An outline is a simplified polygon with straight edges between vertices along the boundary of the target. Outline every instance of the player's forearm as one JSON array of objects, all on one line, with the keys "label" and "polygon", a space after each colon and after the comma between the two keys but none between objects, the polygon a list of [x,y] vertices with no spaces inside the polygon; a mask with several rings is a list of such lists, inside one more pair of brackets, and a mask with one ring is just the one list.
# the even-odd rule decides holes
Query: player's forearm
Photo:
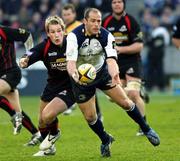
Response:
[{"label": "player's forearm", "polygon": [[119,74],[119,68],[117,64],[115,59],[111,58],[109,58],[106,60],[108,67],[108,71],[111,76],[112,77],[114,77],[118,72]]},{"label": "player's forearm", "polygon": [[117,51],[118,54],[133,54],[141,52],[143,48],[143,43],[139,43],[137,42],[133,44],[128,46],[117,46],[115,47]]},{"label": "player's forearm", "polygon": [[77,71],[76,62],[77,61],[70,60],[68,61],[67,62],[67,70],[70,76],[71,76]]}]

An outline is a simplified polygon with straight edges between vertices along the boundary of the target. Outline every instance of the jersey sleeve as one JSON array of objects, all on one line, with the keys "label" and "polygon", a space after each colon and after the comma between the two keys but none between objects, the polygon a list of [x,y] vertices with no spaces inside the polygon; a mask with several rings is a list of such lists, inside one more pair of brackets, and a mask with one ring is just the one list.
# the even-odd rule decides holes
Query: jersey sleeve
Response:
[{"label": "jersey sleeve", "polygon": [[25,47],[27,53],[34,45],[33,40],[31,33],[27,31],[24,29],[20,28],[16,29],[8,27],[3,27],[3,31],[6,33],[7,37],[7,41],[14,42],[14,41],[23,42]]},{"label": "jersey sleeve", "polygon": [[67,39],[66,54],[66,58],[67,62],[68,60],[72,60],[77,61],[78,55],[78,45],[77,38],[75,34],[71,32],[71,33],[68,34]]},{"label": "jersey sleeve", "polygon": [[8,27],[3,27],[3,31],[5,32],[7,36],[7,40],[10,41],[19,41],[25,43],[28,38],[30,34],[30,32],[29,32],[24,29],[20,28],[16,29]]},{"label": "jersey sleeve", "polygon": [[108,40],[107,45],[105,48],[106,54],[107,54],[107,58],[115,58],[116,60],[117,56],[117,53],[115,49],[114,50],[115,40],[112,34],[110,33],[109,32],[108,37],[107,42]]},{"label": "jersey sleeve", "polygon": [[33,48],[30,50],[31,54],[32,55],[28,55],[29,58],[28,65],[29,66],[34,63],[38,61],[43,60],[43,56],[45,44],[45,42],[43,42],[37,45]]},{"label": "jersey sleeve", "polygon": [[133,17],[130,17],[131,25],[130,37],[133,42],[143,42],[143,34],[140,28],[140,26],[137,22]]}]

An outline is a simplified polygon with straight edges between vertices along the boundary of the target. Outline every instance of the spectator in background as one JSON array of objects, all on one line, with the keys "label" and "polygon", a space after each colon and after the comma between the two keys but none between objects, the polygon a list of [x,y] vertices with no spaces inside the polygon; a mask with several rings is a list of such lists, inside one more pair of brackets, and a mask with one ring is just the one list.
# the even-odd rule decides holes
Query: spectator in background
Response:
[{"label": "spectator in background", "polygon": [[180,16],[178,20],[176,23],[173,27],[172,41],[173,43],[176,47],[176,48],[180,50]]},{"label": "spectator in background", "polygon": [[151,20],[152,26],[152,30],[148,40],[147,41],[148,50],[147,61],[147,88],[150,92],[152,89],[152,88],[157,86],[160,91],[164,91],[165,89],[165,81],[164,64],[163,60],[164,62],[165,47],[169,44],[170,40],[170,36],[166,28],[161,26],[160,25],[159,19],[155,16],[153,16]]},{"label": "spectator in background", "polygon": [[[112,14],[108,15],[104,20],[103,25],[106,29],[112,33],[115,38],[116,45],[116,49],[118,54],[118,64],[120,72],[119,77],[120,75],[121,82],[129,98],[134,101],[137,105],[142,116],[143,116],[144,120],[146,120],[145,111],[145,107],[144,102],[140,95],[141,86],[142,80],[142,69],[141,58],[140,54],[143,47],[142,33],[139,25],[135,19],[135,18],[128,14],[125,10],[126,1],[124,0],[112,0]],[[142,135],[143,135],[143,133],[141,129],[139,129],[137,135],[137,136]]]},{"label": "spectator in background", "polygon": [[72,4],[69,4],[65,5],[62,9],[62,17],[64,21],[66,28],[65,26],[65,30],[66,34],[67,34],[73,30],[74,29],[81,24],[81,22],[77,20],[76,19],[76,10],[74,5]]}]

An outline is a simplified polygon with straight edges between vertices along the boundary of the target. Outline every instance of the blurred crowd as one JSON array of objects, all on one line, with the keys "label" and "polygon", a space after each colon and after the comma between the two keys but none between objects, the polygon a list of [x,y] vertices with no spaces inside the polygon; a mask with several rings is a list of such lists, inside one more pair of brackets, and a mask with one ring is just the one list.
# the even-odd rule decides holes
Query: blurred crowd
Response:
[{"label": "blurred crowd", "polygon": [[61,10],[64,4],[69,3],[73,3],[75,6],[77,10],[77,19],[80,20],[83,18],[83,13],[85,8],[90,7],[94,7],[98,8],[104,13],[108,12],[111,10],[111,6],[106,4],[110,4],[110,0],[7,0],[1,0],[0,3],[0,24],[6,25],[14,27],[23,27],[30,30],[33,34],[35,41],[38,42],[41,40],[44,34],[44,21],[47,16],[57,14],[57,15],[61,15]]},{"label": "blurred crowd", "polygon": [[145,36],[148,36],[154,28],[153,23],[155,20],[159,22],[159,26],[162,26],[166,28],[170,32],[172,29],[173,24],[175,23],[177,19],[180,15],[180,0],[144,0],[145,4],[144,6],[145,6],[140,12],[140,14],[142,22],[142,27],[143,31],[145,34]]},{"label": "blurred crowd", "polygon": [[141,23],[142,23],[141,27],[144,34],[145,45],[147,48],[147,55],[146,59],[143,60],[145,77],[147,83],[146,84],[147,89],[150,91],[156,88],[160,91],[164,91],[169,83],[168,84],[169,81],[164,69],[164,59],[167,47],[172,44],[171,43],[171,34],[173,26],[176,22],[178,18],[179,16],[180,18],[180,0],[144,0],[145,4],[143,9],[140,11]]}]

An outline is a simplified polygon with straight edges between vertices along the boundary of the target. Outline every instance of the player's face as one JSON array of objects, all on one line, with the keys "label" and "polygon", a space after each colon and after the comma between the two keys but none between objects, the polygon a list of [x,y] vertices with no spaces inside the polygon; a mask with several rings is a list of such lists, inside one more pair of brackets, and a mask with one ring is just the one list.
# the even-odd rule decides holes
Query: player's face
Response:
[{"label": "player's face", "polygon": [[66,10],[62,10],[62,17],[66,25],[68,25],[74,21],[76,16],[76,14],[70,9]]},{"label": "player's face", "polygon": [[112,7],[113,13],[118,14],[116,15],[121,15],[122,14],[124,9],[124,5],[123,0],[112,0]]},{"label": "player's face", "polygon": [[50,24],[49,26],[49,30],[47,34],[47,35],[55,45],[59,45],[62,44],[63,39],[64,35],[64,32],[60,24]]},{"label": "player's face", "polygon": [[84,21],[86,29],[86,32],[90,35],[95,35],[99,33],[101,25],[102,19],[101,21],[102,16],[101,18],[101,13],[97,12],[90,12],[89,15],[90,16],[86,19]]}]

